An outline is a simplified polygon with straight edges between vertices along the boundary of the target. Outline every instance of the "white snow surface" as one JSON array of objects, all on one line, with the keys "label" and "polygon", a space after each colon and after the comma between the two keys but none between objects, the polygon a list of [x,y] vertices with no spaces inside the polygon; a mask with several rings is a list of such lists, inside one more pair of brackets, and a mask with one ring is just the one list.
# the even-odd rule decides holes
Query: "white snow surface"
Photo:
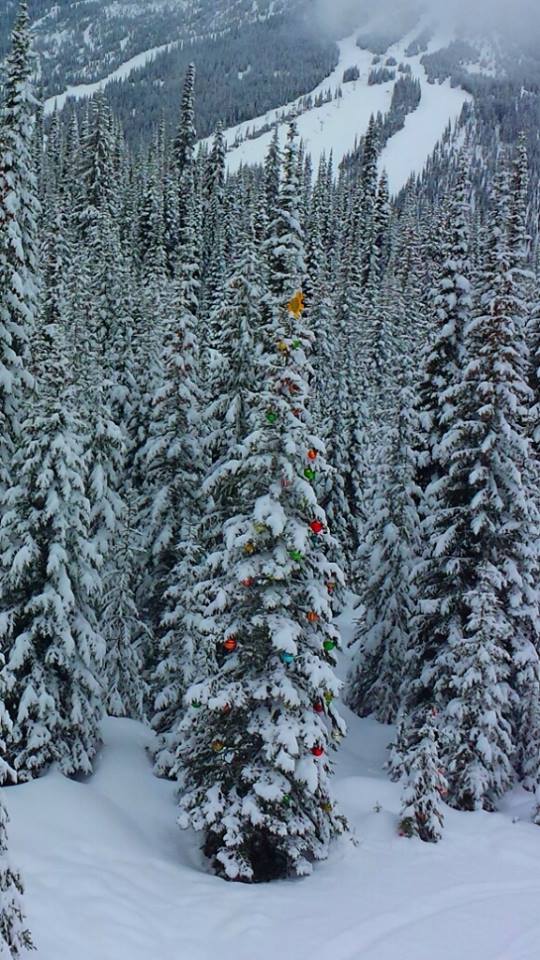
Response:
[{"label": "white snow surface", "polygon": [[89,99],[113,81],[119,81],[127,79],[131,73],[142,67],[157,57],[160,53],[171,50],[178,45],[178,40],[167,44],[151,48],[136,55],[123,63],[108,75],[102,79],[93,83],[70,86],[62,93],[47,99],[44,103],[44,114],[49,115],[63,109],[69,99]]},{"label": "white snow surface", "polygon": [[[436,846],[397,836],[400,786],[390,783],[382,769],[392,730],[369,719],[361,721],[345,711],[351,729],[337,760],[335,792],[356,833],[357,845],[342,839],[310,878],[255,886],[228,883],[209,875],[198,850],[198,838],[176,827],[174,786],[154,778],[146,751],[153,737],[141,724],[127,720],[107,720],[103,728],[104,747],[95,775],[86,783],[71,782],[54,771],[38,781],[3,790],[11,816],[11,854],[24,873],[28,918],[37,947],[36,960],[277,960],[481,960],[539,960],[540,829],[528,822],[532,808],[531,797],[516,789],[505,800],[498,814],[447,812],[445,838]],[[343,618],[345,642],[351,635],[352,608]]]},{"label": "white snow surface", "polygon": [[[343,94],[341,98],[305,112],[296,120],[299,133],[316,167],[322,155],[332,152],[336,165],[353,149],[357,140],[366,132],[370,116],[380,111],[385,114],[389,109],[395,81],[369,86],[368,77],[373,64],[373,53],[356,47],[357,32],[339,42],[339,61],[335,70],[312,91],[313,98],[329,89],[334,93],[341,85]],[[451,88],[449,80],[442,84],[429,84],[421,61],[423,53],[413,57],[405,57],[405,49],[422,28],[421,22],[413,31],[388,49],[378,66],[382,66],[387,57],[392,56],[399,62],[409,63],[413,76],[421,82],[422,99],[418,109],[407,117],[404,129],[391,138],[381,156],[380,167],[387,170],[391,194],[395,194],[404,186],[411,174],[420,174],[449,123],[456,121],[470,95],[460,88]],[[233,173],[243,164],[262,163],[273,135],[273,129],[235,145],[237,140],[269,124],[277,124],[281,143],[285,140],[288,122],[282,120],[282,114],[302,102],[299,100],[228,129],[224,134],[230,149],[228,156],[228,168]],[[427,52],[433,52],[447,45],[453,36],[438,33],[431,41]],[[359,80],[342,84],[344,70],[356,65],[360,72]]]}]

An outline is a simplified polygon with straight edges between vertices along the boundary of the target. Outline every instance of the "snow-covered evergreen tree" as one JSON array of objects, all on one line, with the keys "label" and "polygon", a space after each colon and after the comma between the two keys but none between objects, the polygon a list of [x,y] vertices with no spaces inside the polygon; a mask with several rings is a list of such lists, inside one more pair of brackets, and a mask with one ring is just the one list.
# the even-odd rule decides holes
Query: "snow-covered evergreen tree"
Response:
[{"label": "snow-covered evergreen tree", "polygon": [[326,857],[329,839],[344,828],[330,798],[328,781],[331,728],[340,736],[344,727],[332,703],[339,689],[332,668],[339,637],[332,623],[331,590],[341,573],[325,559],[325,516],[315,500],[311,470],[324,470],[324,455],[319,441],[310,435],[307,406],[310,371],[307,356],[313,338],[302,322],[302,300],[298,289],[304,273],[302,240],[297,213],[296,151],[292,132],[286,149],[284,179],[268,243],[272,297],[267,303],[267,320],[262,328],[252,332],[256,345],[252,360],[252,393],[246,437],[219,468],[219,485],[234,482],[239,496],[223,526],[216,571],[222,597],[220,615],[215,614],[216,673],[191,687],[186,697],[191,706],[183,726],[181,823],[204,833],[203,847],[217,873],[231,880],[256,881],[309,872],[313,861]]},{"label": "snow-covered evergreen tree", "polygon": [[0,122],[0,424],[0,484],[10,483],[12,457],[27,399],[27,389],[32,383],[29,368],[29,346],[35,319],[37,291],[37,220],[39,213],[33,144],[36,102],[31,84],[30,34],[27,4],[23,1],[12,35],[11,51],[6,62]]},{"label": "snow-covered evergreen tree", "polygon": [[[25,923],[22,900],[23,888],[21,877],[9,862],[8,847],[8,815],[1,789],[0,790],[0,956],[6,960],[19,960],[24,952],[33,948],[32,940]],[[0,788],[15,776],[4,759],[6,750],[5,738],[11,730],[11,721],[0,698]],[[0,670],[5,663],[0,652]]]},{"label": "snow-covered evergreen tree", "polygon": [[411,837],[416,836],[426,842],[436,842],[441,838],[444,821],[443,801],[447,793],[447,786],[438,751],[438,739],[434,711],[426,706],[410,727],[405,719],[398,733],[398,740],[404,744],[404,756],[402,770],[404,784],[399,829],[400,836]]},{"label": "snow-covered evergreen tree", "polygon": [[99,597],[100,580],[95,551],[89,539],[90,507],[84,490],[85,463],[81,440],[83,426],[77,415],[75,391],[70,376],[70,362],[62,330],[58,323],[44,323],[35,339],[35,367],[38,389],[22,429],[12,463],[16,482],[6,489],[2,498],[3,512],[0,528],[0,602],[3,613],[0,626],[6,664],[0,674],[0,696],[6,703],[14,724],[7,736],[7,756],[20,781],[36,777],[54,760],[66,775],[90,774],[100,739],[102,693],[98,677],[99,664],[104,655],[103,642],[97,630],[96,609]]}]

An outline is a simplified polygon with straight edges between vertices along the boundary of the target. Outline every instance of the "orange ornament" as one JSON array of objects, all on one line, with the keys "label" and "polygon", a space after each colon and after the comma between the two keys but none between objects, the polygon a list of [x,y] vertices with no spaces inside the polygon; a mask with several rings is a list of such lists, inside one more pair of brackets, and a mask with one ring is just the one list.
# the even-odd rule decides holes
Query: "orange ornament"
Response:
[{"label": "orange ornament", "polygon": [[312,449],[308,450],[308,451],[307,455],[309,460],[313,462],[317,459],[318,455],[318,451],[312,448]]},{"label": "orange ornament", "polygon": [[315,623],[319,621],[319,615],[314,611],[309,611],[307,614],[307,620],[311,623]]},{"label": "orange ornament", "polygon": [[236,636],[232,635],[227,637],[223,645],[226,652],[231,653],[235,652],[238,646],[238,642]]},{"label": "orange ornament", "polygon": [[304,311],[305,307],[305,297],[302,291],[297,291],[288,304],[287,307],[290,312],[298,319]]}]

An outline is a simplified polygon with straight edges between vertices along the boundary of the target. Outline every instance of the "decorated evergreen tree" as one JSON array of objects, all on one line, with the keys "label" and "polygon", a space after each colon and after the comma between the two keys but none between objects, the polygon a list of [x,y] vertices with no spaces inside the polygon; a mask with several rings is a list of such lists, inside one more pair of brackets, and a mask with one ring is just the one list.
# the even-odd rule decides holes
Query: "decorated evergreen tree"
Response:
[{"label": "decorated evergreen tree", "polygon": [[303,275],[302,242],[297,213],[296,150],[292,131],[286,150],[284,179],[269,241],[272,291],[263,328],[252,332],[255,342],[251,404],[246,436],[220,467],[220,484],[234,480],[239,499],[224,524],[215,569],[223,599],[220,615],[215,617],[216,673],[193,685],[186,695],[190,707],[183,726],[181,823],[204,833],[203,847],[216,872],[229,879],[253,882],[311,871],[312,861],[326,857],[330,838],[345,826],[330,797],[328,784],[330,731],[340,736],[344,727],[332,703],[339,689],[332,667],[339,637],[332,623],[331,593],[341,573],[325,559],[326,519],[317,502],[312,484],[315,471],[324,471],[324,455],[320,442],[310,434],[308,407],[310,369],[307,356],[314,338],[302,322],[303,299],[298,287]]}]

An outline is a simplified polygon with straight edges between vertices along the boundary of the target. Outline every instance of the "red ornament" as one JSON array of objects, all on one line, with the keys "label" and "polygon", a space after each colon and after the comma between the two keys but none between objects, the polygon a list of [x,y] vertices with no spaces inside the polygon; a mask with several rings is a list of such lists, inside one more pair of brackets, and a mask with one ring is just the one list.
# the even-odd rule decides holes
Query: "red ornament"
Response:
[{"label": "red ornament", "polygon": [[313,533],[317,535],[321,534],[324,530],[324,524],[319,520],[313,520],[310,524],[310,528]]},{"label": "red ornament", "polygon": [[315,701],[313,705],[313,709],[316,713],[320,714],[324,713],[324,705],[322,700],[319,699]]},{"label": "red ornament", "polygon": [[227,637],[223,644],[224,648],[227,653],[233,653],[237,649],[238,643],[236,636],[232,635]]},{"label": "red ornament", "polygon": [[254,583],[254,579],[252,577],[248,577],[243,580],[242,581],[242,585],[247,588],[251,587]]},{"label": "red ornament", "polygon": [[310,461],[314,461],[318,458],[318,453],[315,449],[311,448],[313,449],[308,450],[307,454],[308,458]]},{"label": "red ornament", "polygon": [[222,711],[221,711],[223,715],[227,715],[231,713],[232,709],[231,705],[227,703],[222,707]]},{"label": "red ornament", "polygon": [[314,611],[309,611],[307,614],[307,620],[311,623],[315,623],[319,621],[319,615]]},{"label": "red ornament", "polygon": [[318,758],[324,755],[324,748],[320,745],[316,745],[312,748],[311,752],[314,756]]}]

